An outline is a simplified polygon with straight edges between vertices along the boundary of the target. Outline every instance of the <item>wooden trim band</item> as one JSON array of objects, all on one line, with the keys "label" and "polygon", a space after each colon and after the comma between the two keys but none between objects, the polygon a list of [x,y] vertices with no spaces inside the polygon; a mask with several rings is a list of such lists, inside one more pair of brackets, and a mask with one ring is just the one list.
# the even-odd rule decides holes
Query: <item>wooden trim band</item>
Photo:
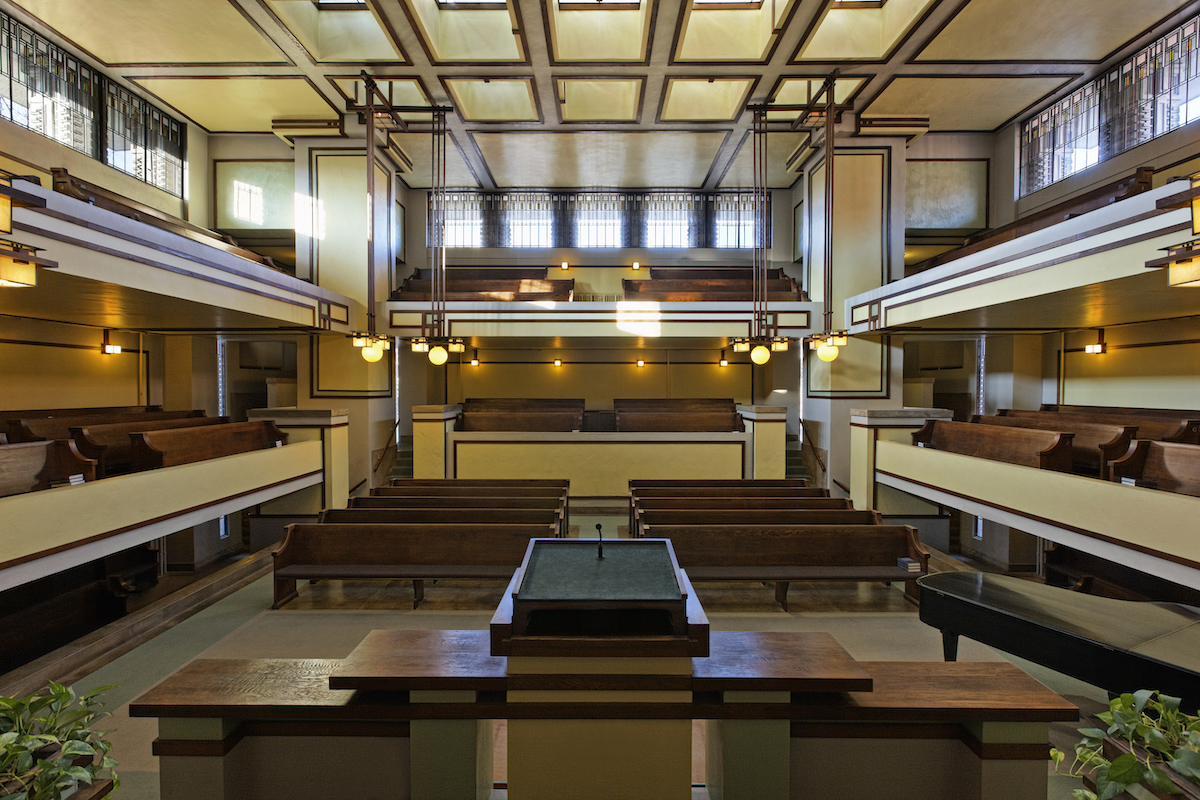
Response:
[{"label": "wooden trim band", "polygon": [[800,721],[792,721],[789,735],[795,739],[884,739],[959,740],[981,761],[1045,761],[1050,747],[1049,743],[981,743],[967,728],[954,724],[930,724],[908,723],[889,724],[873,723],[831,723],[825,724]]}]

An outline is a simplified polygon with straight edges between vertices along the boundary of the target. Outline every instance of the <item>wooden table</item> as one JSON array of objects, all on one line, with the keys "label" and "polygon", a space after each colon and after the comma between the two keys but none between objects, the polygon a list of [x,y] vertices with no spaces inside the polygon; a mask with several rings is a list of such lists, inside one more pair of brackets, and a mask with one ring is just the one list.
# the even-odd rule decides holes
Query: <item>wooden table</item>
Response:
[{"label": "wooden table", "polygon": [[[412,796],[486,797],[491,789],[491,720],[708,720],[707,780],[711,791],[726,797],[787,798],[795,771],[805,796],[878,797],[881,786],[897,789],[888,797],[1044,800],[1049,721],[1077,719],[1077,709],[1008,662],[951,663],[855,662],[828,633],[712,632],[710,657],[692,659],[689,670],[658,675],[601,671],[590,674],[516,672],[505,657],[491,656],[487,631],[375,630],[344,660],[199,660],[191,663],[130,704],[131,716],[159,717],[160,734],[153,751],[159,756],[163,796],[181,800],[258,796],[253,788],[283,782],[293,797],[395,798],[397,780],[408,780]],[[634,692],[643,700],[612,701],[601,693]],[[846,760],[846,752],[871,750],[864,764]],[[531,691],[559,698],[551,701],[523,702]],[[346,768],[360,763],[364,752],[372,753],[370,769]],[[683,699],[661,702],[644,693],[665,693]],[[555,769],[552,757],[542,757],[546,770]]]}]

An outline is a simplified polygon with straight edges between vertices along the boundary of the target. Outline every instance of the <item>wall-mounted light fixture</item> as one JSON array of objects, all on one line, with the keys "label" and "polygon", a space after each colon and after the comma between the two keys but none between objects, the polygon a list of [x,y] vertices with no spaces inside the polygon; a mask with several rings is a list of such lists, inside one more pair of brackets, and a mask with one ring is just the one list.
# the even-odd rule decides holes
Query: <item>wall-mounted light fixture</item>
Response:
[{"label": "wall-mounted light fixture", "polygon": [[631,266],[633,270],[637,271],[640,270],[640,262],[638,261],[634,261]]},{"label": "wall-mounted light fixture", "polygon": [[6,240],[0,240],[0,287],[35,287],[37,280],[36,271],[38,267],[47,268],[57,268],[58,263],[41,258],[36,255],[41,249]]},{"label": "wall-mounted light fixture", "polygon": [[476,367],[480,365],[478,350],[476,349],[474,352],[473,357],[470,362],[471,366]]},{"label": "wall-mounted light fixture", "polygon": [[563,363],[561,359],[555,359],[553,363],[555,367],[561,367]]},{"label": "wall-mounted light fixture", "polygon": [[565,271],[569,269],[569,264],[567,261],[563,261],[562,263],[561,261],[561,269]]},{"label": "wall-mounted light fixture", "polygon": [[[1200,287],[1200,238],[1164,249],[1167,253],[1166,257],[1145,262],[1147,268],[1166,268],[1168,272],[1168,285],[1172,287]],[[1190,202],[1193,236],[1200,236],[1200,172],[1191,175],[1191,191],[1183,202],[1177,202],[1172,198],[1165,198],[1160,201],[1160,207],[1179,207],[1186,203]]]},{"label": "wall-mounted light fixture", "polygon": [[637,367],[644,367],[645,365],[645,361],[641,359],[638,359],[636,363]]},{"label": "wall-mounted light fixture", "polygon": [[1085,353],[1090,354],[1103,354],[1106,350],[1106,344],[1104,340],[1104,329],[1100,328],[1098,331],[1098,343],[1085,345]]},{"label": "wall-mounted light fixture", "polygon": [[721,350],[721,356],[719,362],[719,366],[724,367],[728,366],[728,361],[726,357],[726,354],[724,350]]},{"label": "wall-mounted light fixture", "polygon": [[100,348],[102,354],[109,355],[116,355],[122,352],[121,346],[110,341],[110,335],[111,331],[108,329],[103,330],[103,339]]}]

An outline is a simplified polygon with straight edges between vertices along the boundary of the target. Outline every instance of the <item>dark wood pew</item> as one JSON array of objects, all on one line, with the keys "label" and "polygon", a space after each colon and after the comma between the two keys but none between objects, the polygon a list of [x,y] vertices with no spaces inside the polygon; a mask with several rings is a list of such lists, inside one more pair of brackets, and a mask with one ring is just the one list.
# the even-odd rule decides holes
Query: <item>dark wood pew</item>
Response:
[{"label": "dark wood pew", "polygon": [[808,487],[808,480],[801,478],[787,478],[783,479],[656,479],[638,480],[630,479],[629,484],[631,489],[668,487],[673,488],[696,488],[729,487],[741,489],[748,488],[801,488]]},{"label": "dark wood pew", "polygon": [[450,489],[467,487],[480,488],[555,488],[565,492],[569,490],[569,479],[527,479],[523,478],[503,479],[431,478],[394,478],[390,484],[394,487],[415,487],[441,489]]},{"label": "dark wood pew", "polygon": [[1196,444],[1200,444],[1200,412],[1187,412],[1191,417],[1182,414],[1174,416],[1169,415],[1157,416],[1104,411],[1090,412],[1075,412],[1035,411],[1008,409],[998,409],[997,416],[1054,421],[1065,426],[1072,420],[1077,418],[1092,423],[1112,425],[1136,426],[1138,430],[1135,438]]},{"label": "dark wood pew", "polygon": [[1126,455],[1113,462],[1111,480],[1118,482],[1132,481],[1134,485],[1193,496],[1200,496],[1200,445],[1138,440]]},{"label": "dark wood pew", "polygon": [[66,168],[52,168],[53,186],[55,191],[123,216],[193,240],[274,269],[280,269],[270,258],[240,247],[235,240],[166,213],[70,175]]},{"label": "dark wood pew", "polygon": [[563,517],[558,508],[544,509],[527,509],[500,507],[482,508],[368,508],[357,507],[342,509],[325,509],[319,515],[318,522],[333,524],[380,524],[399,523],[499,525],[512,524],[538,524],[550,526],[553,531],[550,536],[555,538],[562,537],[565,533],[562,527]]},{"label": "dark wood pew", "polygon": [[585,407],[585,400],[580,398],[467,398],[463,404],[463,412],[476,411],[508,411],[512,410],[529,411],[583,411]]},{"label": "dark wood pew", "polygon": [[744,424],[740,416],[734,411],[724,411],[716,412],[684,410],[666,413],[654,411],[649,412],[617,410],[615,414],[616,431],[622,432],[744,432]]},{"label": "dark wood pew", "polygon": [[923,428],[912,434],[912,444],[953,453],[1018,465],[1070,473],[1072,462],[1071,433],[1039,430],[1028,428],[1012,428],[930,419]]},{"label": "dark wood pew", "polygon": [[[1118,694],[1152,687],[1168,695],[1182,698],[1185,710],[1200,706],[1200,664],[1195,657],[1200,647],[1200,613],[1193,607],[1162,603],[1140,603],[1088,595],[1009,576],[974,572],[947,572],[924,577],[920,581],[920,620],[942,631],[945,660],[956,660],[958,637],[962,635]],[[1153,641],[1155,646],[1147,652],[1141,650]]]},{"label": "dark wood pew", "polygon": [[423,496],[468,497],[500,496],[509,497],[566,497],[569,493],[569,482],[565,480],[547,480],[539,479],[504,481],[485,479],[436,479],[430,480],[396,479],[391,486],[374,487],[369,491],[370,496],[387,497],[418,497]]},{"label": "dark wood pew", "polygon": [[1052,543],[1045,551],[1046,584],[1088,594],[1133,601],[1153,601],[1181,603],[1200,608],[1200,591],[1130,567],[1060,544]]},{"label": "dark wood pew", "polygon": [[190,417],[178,419],[151,419],[143,421],[99,424],[75,427],[70,428],[72,438],[82,454],[97,461],[97,478],[132,471],[132,452],[131,435],[145,431],[206,426],[229,423],[229,417]]},{"label": "dark wood pew", "polygon": [[[451,266],[445,269],[447,280],[546,280],[550,274],[551,265],[536,267],[485,267]],[[408,278],[419,280],[430,280],[433,272],[427,268],[416,268]]]},{"label": "dark wood pew", "polygon": [[[842,498],[813,498],[808,500],[796,500],[794,507],[781,509],[710,508],[698,509],[668,509],[658,508],[646,509],[639,506],[634,509],[634,524],[630,531],[638,531],[640,535],[653,536],[643,531],[654,531],[661,525],[681,526],[708,525],[795,525],[806,524],[805,516],[807,512],[842,513],[853,510],[841,504]],[[869,512],[854,511],[856,515],[866,515],[856,520],[857,524],[871,524],[875,521]]]},{"label": "dark wood pew", "polygon": [[[448,278],[445,283],[445,300],[450,301],[569,301],[573,299],[574,280],[519,279],[515,280],[499,279],[466,279]],[[432,281],[409,278],[393,296],[396,301],[428,301],[432,295]]]},{"label": "dark wood pew", "polygon": [[1006,225],[977,233],[968,238],[962,247],[934,257],[916,266],[915,271],[923,271],[1018,238],[1149,190],[1152,186],[1153,167],[1139,167],[1134,173],[1041,211],[1036,212]]},{"label": "dark wood pew", "polygon": [[10,420],[44,418],[62,416],[81,416],[99,414],[120,414],[146,412],[159,412],[163,410],[161,405],[149,405],[147,406],[74,407],[70,408],[6,410],[0,411],[0,422],[6,423]]},{"label": "dark wood pew", "polygon": [[83,456],[72,442],[53,440],[49,441],[0,445],[0,497],[48,489],[58,485],[70,483],[71,476],[77,475],[86,481],[96,480],[96,462]]},{"label": "dark wood pew", "polygon": [[1110,462],[1126,453],[1138,430],[1137,426],[1111,425],[1093,422],[1080,415],[1070,419],[1052,419],[1006,416],[972,415],[971,423],[1053,431],[1065,431],[1074,434],[1072,448],[1075,470],[1081,474],[1097,474],[1101,479],[1108,480]]},{"label": "dark wood pew", "polygon": [[745,487],[723,486],[640,486],[630,490],[631,495],[637,498],[664,497],[730,497],[753,498],[829,498],[828,488],[803,486],[793,487],[749,486]]},{"label": "dark wood pew", "polygon": [[583,411],[514,411],[464,411],[456,423],[455,429],[465,431],[514,431],[565,432],[583,430]]},{"label": "dark wood pew", "polygon": [[205,412],[201,410],[188,411],[116,413],[97,415],[62,416],[39,418],[12,419],[7,421],[6,432],[10,443],[51,440],[55,439],[64,440],[72,439],[71,428],[102,423],[137,422],[146,422],[150,420],[171,420],[205,416]]},{"label": "dark wood pew", "polygon": [[286,444],[288,434],[281,432],[270,420],[194,428],[183,428],[144,432],[131,435],[132,451],[132,468],[134,472],[189,463],[248,452]]},{"label": "dark wood pew", "polygon": [[[670,538],[679,564],[693,581],[751,580],[776,582],[776,599],[786,611],[788,585],[794,581],[834,580],[849,581],[909,581],[927,573],[929,553],[922,547],[916,529],[910,526],[870,525],[813,525],[789,527],[782,525],[777,527],[742,529],[731,535],[726,529],[700,526],[672,528]],[[920,573],[911,573],[896,563],[899,558],[911,558],[922,566]]]},{"label": "dark wood pew", "polygon": [[736,402],[730,398],[630,398],[628,399],[614,399],[613,403],[614,411],[647,412],[671,413],[678,411],[736,411]]},{"label": "dark wood pew", "polygon": [[[623,297],[628,301],[650,300],[664,302],[749,301],[754,297],[752,277],[741,279],[702,278],[689,280],[659,279],[644,280],[622,279]],[[800,301],[807,298],[791,278],[767,279],[767,296],[769,300],[788,301]]]},{"label": "dark wood pew", "polygon": [[875,525],[884,524],[879,512],[871,510],[861,511],[852,509],[788,508],[787,522],[781,523],[773,515],[761,516],[752,511],[730,522],[732,515],[728,513],[731,509],[725,508],[714,517],[708,517],[702,522],[691,522],[687,519],[701,519],[696,509],[686,509],[688,516],[682,519],[674,515],[677,510],[672,509],[661,515],[662,509],[638,509],[630,528],[631,534],[638,538],[670,538],[669,531],[679,528],[691,527],[721,528],[734,537],[740,530],[766,530],[783,524],[789,527],[807,525]]},{"label": "dark wood pew", "polygon": [[459,496],[438,495],[432,489],[428,495],[384,496],[362,496],[352,497],[348,500],[350,508],[494,508],[500,507],[514,509],[556,509],[565,506],[565,495],[532,496],[528,497],[511,497],[488,491],[485,495],[474,494]]},{"label": "dark wood pew", "polygon": [[[723,279],[753,281],[754,270],[753,266],[739,267],[700,268],[672,267],[650,267],[650,274],[651,280],[671,280]],[[780,268],[767,269],[767,279],[772,280],[787,279],[786,273]]]},{"label": "dark wood pew", "polygon": [[1137,416],[1161,419],[1181,419],[1200,418],[1200,409],[1170,409],[1135,407],[1099,406],[1060,404],[1041,404],[1040,410],[1049,412],[1062,413],[1074,413],[1091,415],[1102,414],[1108,414],[1124,416]]},{"label": "dark wood pew", "polygon": [[415,609],[424,596],[424,581],[455,578],[509,580],[522,562],[530,539],[547,536],[551,526],[536,524],[327,524],[294,524],[287,527],[281,547],[274,554],[274,608],[279,608],[297,596],[296,580],[347,579],[413,580]]}]

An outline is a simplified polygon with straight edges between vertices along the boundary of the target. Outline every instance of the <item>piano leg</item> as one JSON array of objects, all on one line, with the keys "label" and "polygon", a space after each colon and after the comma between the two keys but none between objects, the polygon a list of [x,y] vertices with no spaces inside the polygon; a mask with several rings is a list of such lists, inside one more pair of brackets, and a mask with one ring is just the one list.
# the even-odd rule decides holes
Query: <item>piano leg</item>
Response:
[{"label": "piano leg", "polygon": [[959,634],[948,630],[942,630],[942,636],[943,642],[944,660],[948,662],[952,662],[957,660],[957,654]]}]

